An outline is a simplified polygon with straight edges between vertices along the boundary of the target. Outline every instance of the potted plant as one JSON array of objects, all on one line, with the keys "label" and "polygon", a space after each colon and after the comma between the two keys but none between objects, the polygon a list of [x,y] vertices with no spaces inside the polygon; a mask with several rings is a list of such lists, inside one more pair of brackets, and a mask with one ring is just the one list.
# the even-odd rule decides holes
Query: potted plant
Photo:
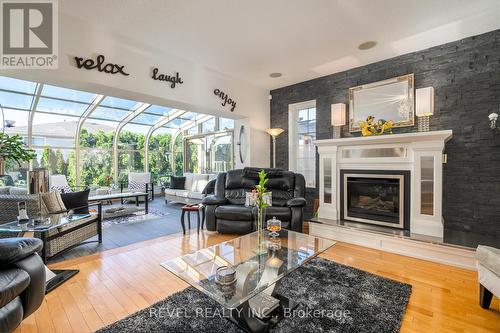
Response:
[{"label": "potted plant", "polygon": [[263,170],[261,170],[258,175],[259,175],[259,184],[255,185],[256,195],[255,204],[257,208],[257,220],[258,242],[258,249],[257,251],[259,254],[264,251],[261,248],[261,238],[263,226],[263,221],[265,217],[265,208],[268,206],[264,196],[266,195],[267,190],[265,186],[268,181],[267,173]]},{"label": "potted plant", "polygon": [[21,167],[21,162],[27,162],[35,158],[35,154],[34,150],[27,148],[23,141],[23,138],[19,135],[12,135],[10,136],[4,132],[0,132],[0,175],[5,175],[6,162],[11,161],[15,162]]}]

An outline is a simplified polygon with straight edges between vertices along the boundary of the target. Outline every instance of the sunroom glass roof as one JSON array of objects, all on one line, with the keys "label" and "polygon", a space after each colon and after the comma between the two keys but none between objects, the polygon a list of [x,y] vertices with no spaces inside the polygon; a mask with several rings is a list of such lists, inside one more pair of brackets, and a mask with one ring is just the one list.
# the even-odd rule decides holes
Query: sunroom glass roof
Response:
[{"label": "sunroom glass roof", "polygon": [[75,101],[86,103],[90,103],[96,98],[97,94],[65,88],[54,86],[48,85],[44,85],[41,94],[42,96]]},{"label": "sunroom glass roof", "polygon": [[0,89],[9,90],[23,93],[28,94],[34,94],[35,92],[36,87],[36,83],[34,82],[27,81],[1,76],[0,77]]}]

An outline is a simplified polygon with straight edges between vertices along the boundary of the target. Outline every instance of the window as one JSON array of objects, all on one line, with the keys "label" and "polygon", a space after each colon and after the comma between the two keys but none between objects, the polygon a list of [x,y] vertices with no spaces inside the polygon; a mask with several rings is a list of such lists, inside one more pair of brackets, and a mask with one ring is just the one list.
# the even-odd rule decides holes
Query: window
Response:
[{"label": "window", "polygon": [[306,187],[314,188],[316,183],[316,150],[313,143],[316,139],[316,102],[315,100],[294,104],[289,105],[289,168],[293,171],[304,175],[306,182]]}]

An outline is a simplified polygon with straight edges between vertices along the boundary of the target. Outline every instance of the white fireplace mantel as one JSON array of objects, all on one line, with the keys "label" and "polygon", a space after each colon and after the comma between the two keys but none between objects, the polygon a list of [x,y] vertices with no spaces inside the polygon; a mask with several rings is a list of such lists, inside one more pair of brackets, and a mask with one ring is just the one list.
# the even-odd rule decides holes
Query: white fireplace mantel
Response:
[{"label": "white fireplace mantel", "polygon": [[315,143],[318,148],[319,157],[320,189],[320,204],[317,217],[335,220],[341,219],[340,212],[340,190],[338,184],[340,184],[340,171],[345,169],[356,170],[403,170],[410,171],[411,176],[410,197],[410,232],[417,234],[443,238],[442,205],[442,156],[445,144],[452,136],[452,130],[422,132],[364,137],[353,137],[337,139],[318,140]]},{"label": "white fireplace mantel", "polygon": [[318,147],[331,146],[346,146],[353,145],[357,146],[362,145],[392,143],[412,143],[430,141],[435,141],[445,143],[452,137],[452,130],[443,130],[441,131],[417,132],[398,134],[373,136],[359,137],[349,137],[337,139],[328,139],[315,141],[315,145]]}]

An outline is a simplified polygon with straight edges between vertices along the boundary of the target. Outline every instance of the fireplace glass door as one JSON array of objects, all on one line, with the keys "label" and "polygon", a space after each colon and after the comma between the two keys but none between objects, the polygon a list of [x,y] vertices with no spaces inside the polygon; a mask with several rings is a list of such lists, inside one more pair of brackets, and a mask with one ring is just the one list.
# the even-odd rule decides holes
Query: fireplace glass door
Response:
[{"label": "fireplace glass door", "polygon": [[404,190],[403,183],[405,178],[401,175],[382,175],[378,174],[354,175],[344,174],[344,219],[389,226],[403,228],[403,209],[404,202],[403,200]]}]

